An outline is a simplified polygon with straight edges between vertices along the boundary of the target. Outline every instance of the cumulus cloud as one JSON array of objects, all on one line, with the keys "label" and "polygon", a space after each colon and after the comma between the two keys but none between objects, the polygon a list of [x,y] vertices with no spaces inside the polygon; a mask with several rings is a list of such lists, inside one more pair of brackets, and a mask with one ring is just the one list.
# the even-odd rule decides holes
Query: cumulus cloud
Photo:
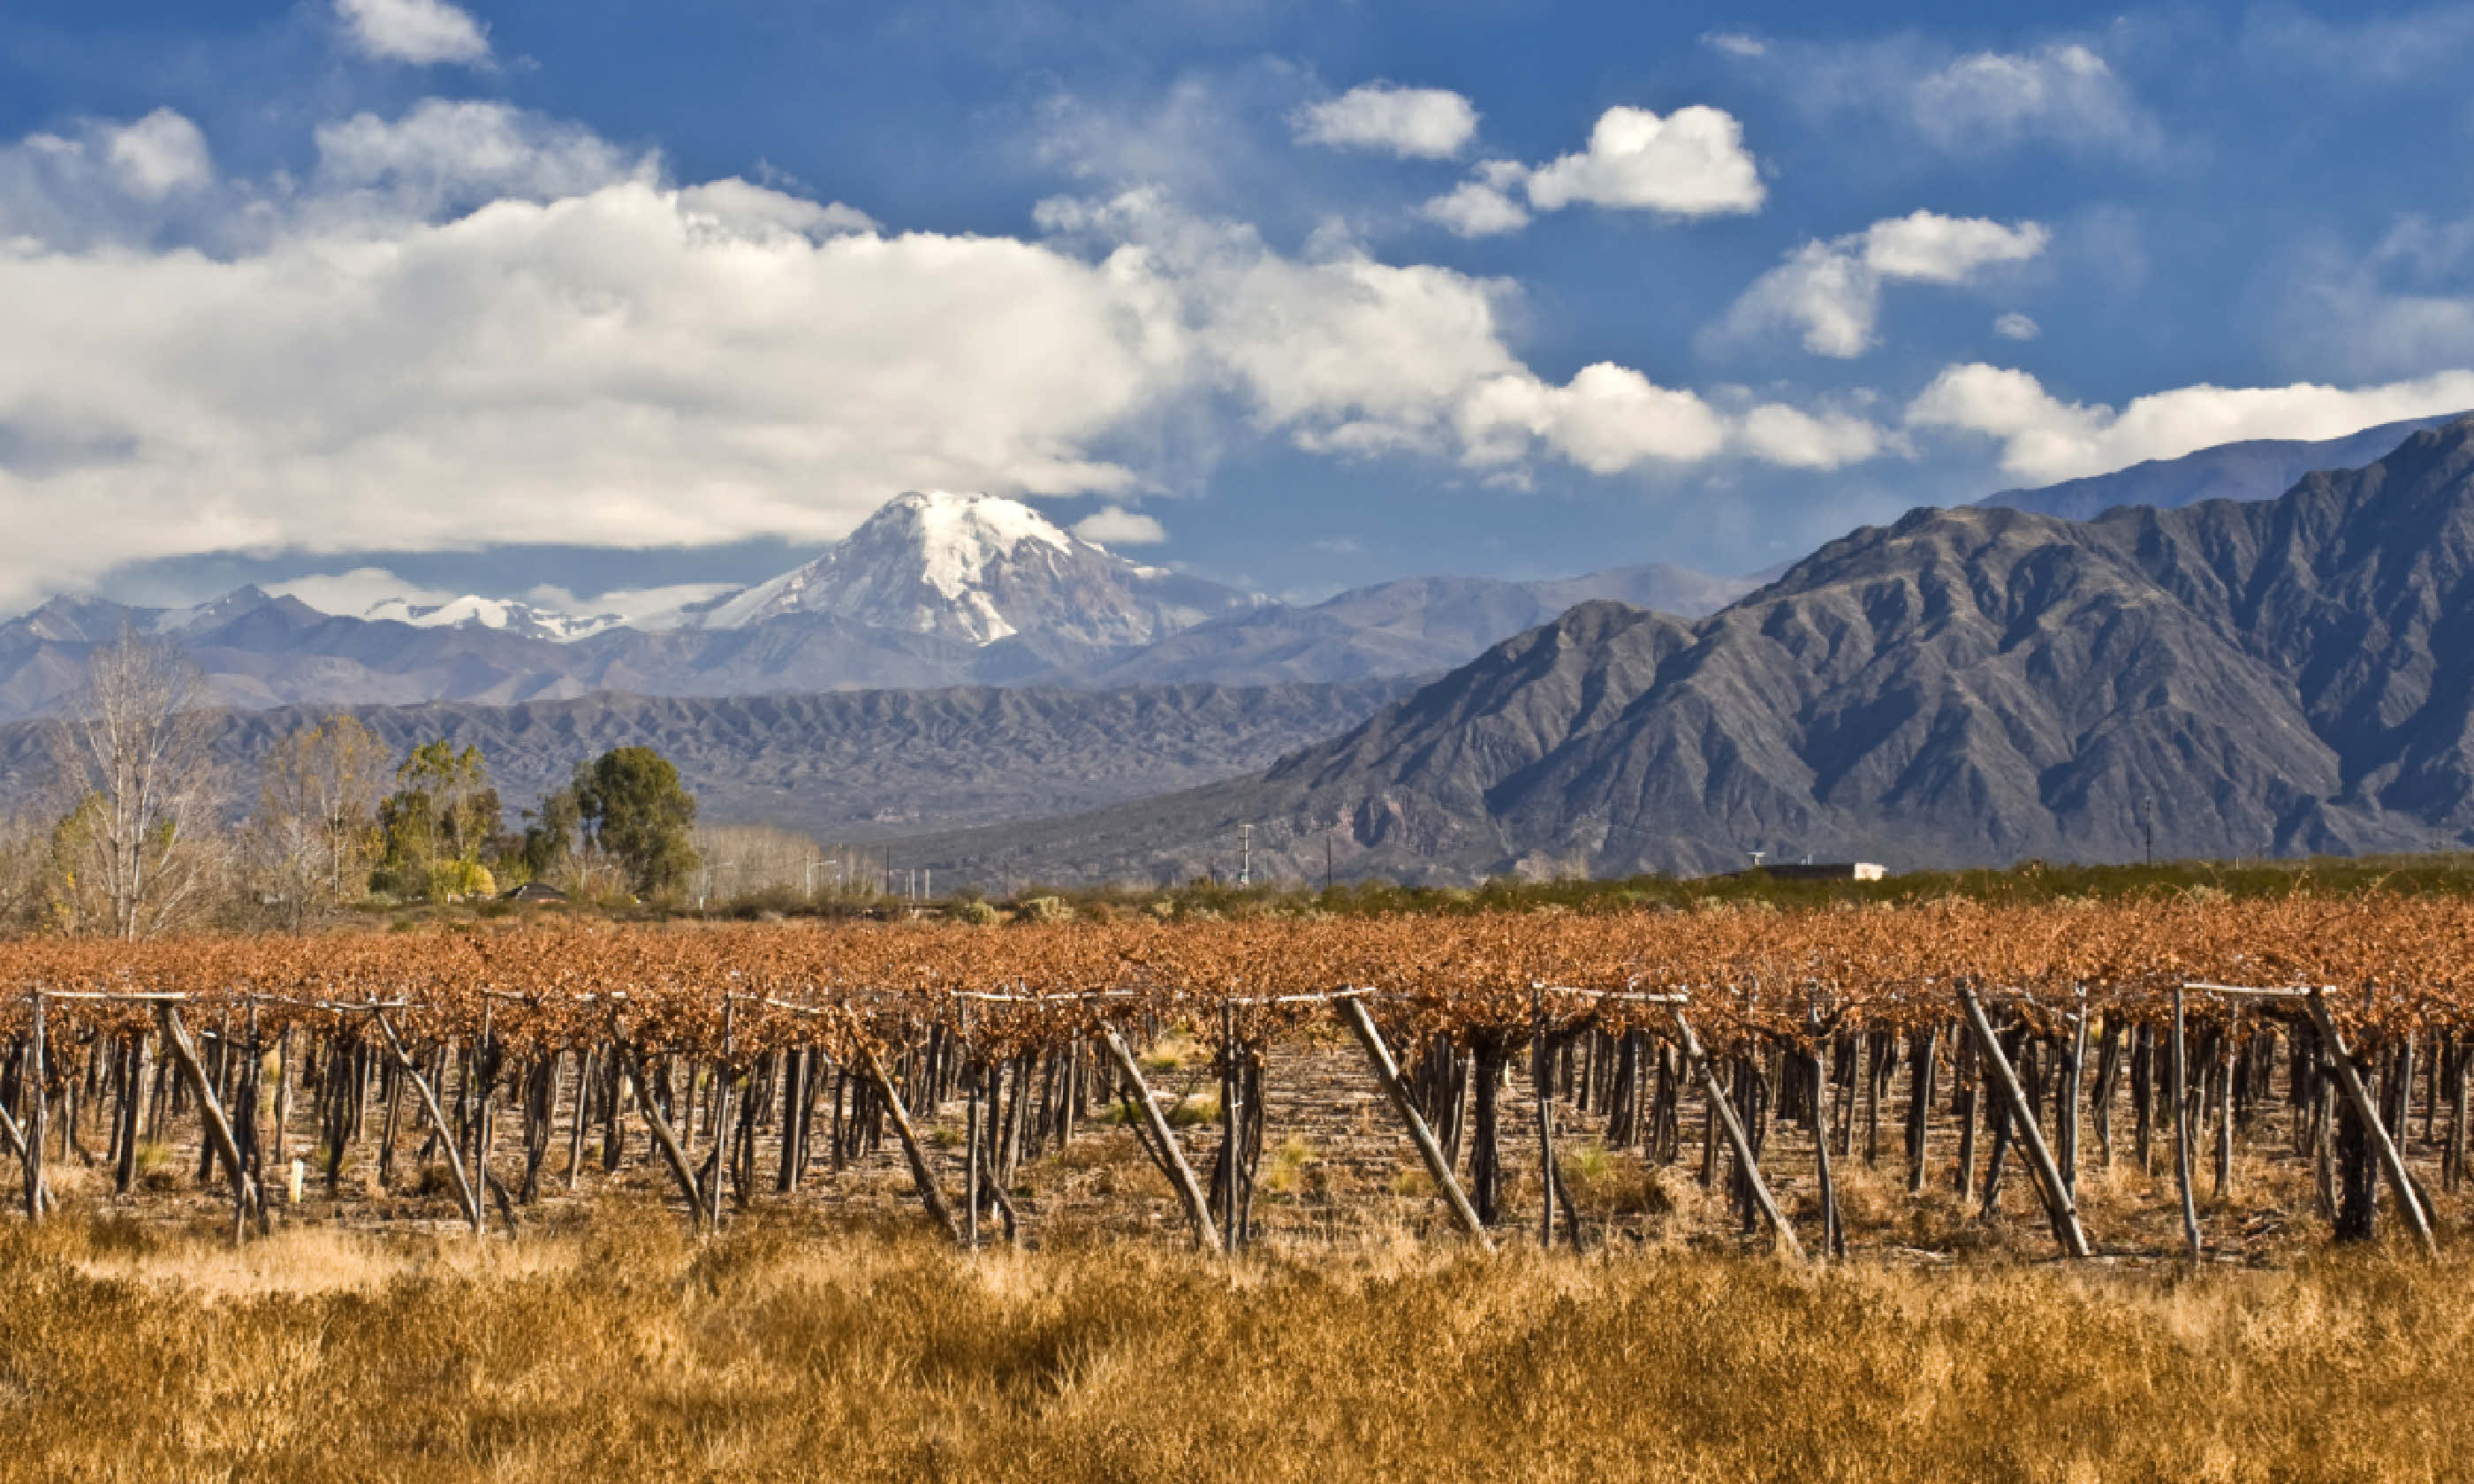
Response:
[{"label": "cumulus cloud", "polygon": [[135,121],[83,120],[65,132],[37,132],[0,147],[0,243],[12,238],[86,244],[149,240],[173,223],[193,220],[217,208],[215,165],[204,134],[192,121],[170,108],[159,108]]},{"label": "cumulus cloud", "polygon": [[1166,529],[1152,516],[1115,506],[1107,506],[1075,523],[1071,532],[1082,539],[1105,546],[1156,545],[1168,540]]},{"label": "cumulus cloud", "polygon": [[2024,313],[2008,312],[1998,317],[1993,325],[1994,333],[2001,338],[2022,342],[2035,340],[2042,332],[2036,321]]},{"label": "cumulus cloud", "polygon": [[1452,191],[1428,200],[1420,208],[1420,214],[1463,237],[1481,237],[1516,231],[1529,223],[1529,213],[1503,189],[1481,178],[1464,182]]},{"label": "cumulus cloud", "polygon": [[1362,84],[1340,96],[1300,109],[1293,122],[1298,141],[1337,147],[1383,150],[1403,157],[1441,159],[1457,156],[1475,135],[1479,113],[1465,96],[1445,89],[1402,86],[1380,82]]},{"label": "cumulus cloud", "polygon": [[2042,253],[2050,237],[2046,227],[2033,222],[2007,225],[1984,219],[1948,217],[1921,210],[1907,216],[1877,222],[1861,232],[1805,244],[1750,286],[1721,323],[1722,333],[1744,337],[1781,326],[1800,332],[1805,348],[1815,354],[1843,358],[1858,356],[1874,346],[1883,287],[1893,281],[1964,285],[1991,267],[2028,260]]},{"label": "cumulus cloud", "polygon": [[[1871,456],[1858,428],[1789,410],[1721,406],[1610,364],[1555,384],[1524,366],[1505,332],[1514,286],[1428,264],[1385,264],[1339,239],[1290,256],[1241,225],[1193,216],[1146,192],[1042,205],[1043,239],[884,232],[861,214],[735,179],[679,185],[653,159],[499,106],[427,103],[393,119],[355,117],[321,133],[318,170],[281,189],[213,180],[188,193],[250,224],[211,252],[81,224],[130,194],[110,165],[106,135],[0,148],[0,193],[28,180],[47,210],[11,213],[0,263],[0,342],[44,347],[42,357],[0,358],[0,517],[16,536],[0,557],[0,601],[19,601],[133,562],[216,551],[435,551],[523,542],[624,546],[838,538],[895,491],[944,487],[1033,495],[1132,494],[1151,480],[1105,450],[1147,446],[1151,431],[1232,401],[1261,435],[1343,457],[1408,453],[1518,478],[1524,459],[1558,458],[1601,472],[1730,456],[1819,467]],[[1118,541],[1150,534],[1115,500]]]},{"label": "cumulus cloud", "polygon": [[1540,377],[1512,352],[1504,334],[1504,317],[1517,295],[1512,285],[1428,264],[1383,264],[1346,248],[1321,258],[1294,259],[1271,251],[1249,228],[1187,218],[1146,192],[1104,203],[1050,202],[1042,218],[1055,229],[1098,232],[1134,251],[1176,302],[1200,372],[1238,395],[1258,426],[1306,450],[1358,458],[1404,452],[1455,460],[1469,468],[1515,473],[1521,462],[1545,453],[1600,475],[1736,456],[1807,467],[1832,467],[1873,456],[1880,443],[1854,437],[1844,419],[1829,424],[1830,436],[1785,437],[1777,410],[1736,415],[1713,406],[1694,391],[1659,386],[1637,371],[1609,363],[1588,366],[1562,385]]},{"label": "cumulus cloud", "polygon": [[1525,186],[1531,205],[1548,211],[1578,203],[1690,217],[1755,211],[1765,197],[1755,159],[1744,147],[1739,122],[1722,109],[1698,105],[1682,108],[1663,117],[1646,109],[1616,105],[1600,114],[1585,151],[1565,156],[1528,174]]},{"label": "cumulus cloud", "polygon": [[1973,362],[1945,369],[1905,410],[1909,426],[1971,432],[2000,440],[2003,471],[2021,478],[2049,482],[2108,471],[2148,460],[2171,458],[2221,443],[2263,438],[2319,440],[2340,437],[2382,422],[2474,409],[2474,371],[2453,371],[2419,379],[2348,389],[2307,383],[2263,388],[2228,388],[2200,384],[2138,396],[2118,411],[2108,405],[2070,402],[2052,395],[2028,372]]},{"label": "cumulus cloud", "polygon": [[314,130],[317,162],[315,183],[323,197],[377,192],[404,211],[424,215],[510,197],[540,202],[581,195],[622,180],[658,179],[658,157],[625,152],[584,127],[492,101],[452,101],[433,98],[421,101],[400,117],[387,119],[366,111]]},{"label": "cumulus cloud", "polygon": [[484,27],[470,13],[446,0],[335,0],[335,11],[354,47],[372,59],[420,64],[486,62],[491,51]]},{"label": "cumulus cloud", "polygon": [[124,185],[134,195],[158,200],[177,191],[197,189],[212,181],[214,174],[206,137],[193,122],[168,108],[159,108],[139,120],[107,134],[106,158]]}]

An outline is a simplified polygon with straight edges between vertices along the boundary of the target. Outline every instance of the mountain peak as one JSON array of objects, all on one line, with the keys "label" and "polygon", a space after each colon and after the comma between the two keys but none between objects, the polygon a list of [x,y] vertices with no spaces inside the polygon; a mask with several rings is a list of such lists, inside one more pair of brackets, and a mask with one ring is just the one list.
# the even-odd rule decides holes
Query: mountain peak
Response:
[{"label": "mountain peak", "polygon": [[1070,535],[1028,506],[1001,495],[940,491],[907,491],[883,506],[845,541],[845,548],[894,545],[910,548],[920,560],[922,578],[946,598],[958,600],[982,585],[991,569],[1008,559],[1027,541],[1069,553],[1079,547],[1104,550]]},{"label": "mountain peak", "polygon": [[745,590],[716,608],[703,623],[710,628],[745,628],[789,612],[826,614],[878,627],[981,647],[1020,634],[1104,650],[1141,645],[1250,602],[1240,593],[1143,566],[1070,534],[1021,502],[990,493],[941,491],[905,491],[876,511],[845,539],[807,565]]}]

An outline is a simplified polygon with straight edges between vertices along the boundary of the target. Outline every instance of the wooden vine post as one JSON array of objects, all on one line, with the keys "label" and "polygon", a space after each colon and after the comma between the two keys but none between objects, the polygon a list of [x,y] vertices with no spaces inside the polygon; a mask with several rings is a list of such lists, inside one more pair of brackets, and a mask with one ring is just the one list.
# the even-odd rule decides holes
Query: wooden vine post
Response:
[{"label": "wooden vine post", "polygon": [[1719,1121],[1758,1208],[1770,1224],[1775,1236],[1793,1258],[1800,1260],[1805,1257],[1802,1246],[1762,1178],[1747,1136],[1708,1056],[1679,1004],[1672,1006],[1669,1011],[1682,1038],[1688,1062],[1701,1080],[1710,1112]]},{"label": "wooden vine post", "polygon": [[247,1216],[256,1207],[262,1229],[266,1218],[255,1185],[242,1161],[231,1125],[215,1091],[212,1080],[206,1075],[171,999],[158,1001],[158,1018],[168,1051],[200,1106],[205,1140],[224,1163],[231,1184],[234,1205],[234,1238],[237,1243],[245,1233]]},{"label": "wooden vine post", "polygon": [[458,1196],[473,1233],[477,1236],[484,1232],[484,1214],[480,1199],[467,1176],[457,1139],[451,1131],[429,1082],[422,1076],[382,1010],[372,1007],[369,1014],[383,1035],[399,1065],[399,1073],[410,1079],[446,1153]]},{"label": "wooden vine post", "polygon": [[2027,1152],[2056,1238],[2066,1258],[2079,1261],[2093,1255],[2079,1219],[2072,1193],[2062,1179],[2032,1107],[2026,1099],[2009,1061],[2001,1048],[1975,990],[1962,986],[1957,994],[1977,1038],[1983,1061],[1990,1068],[2006,1112]]},{"label": "wooden vine post", "polygon": [[38,990],[32,995],[32,1014],[23,1082],[28,1090],[29,1100],[23,1146],[25,1185],[24,1200],[29,1222],[39,1221],[46,1204],[43,1158],[46,1142],[46,1102],[44,1085],[44,1063],[46,1055],[45,995]]},{"label": "wooden vine post", "polygon": [[1492,1241],[1461,1185],[1433,1132],[1416,1107],[1395,1061],[1358,995],[1350,993],[1334,999],[1343,1017],[1368,1055],[1381,1088],[1403,1121],[1436,1188],[1443,1196],[1458,1225],[1485,1250],[1492,1251]]},{"label": "wooden vine post", "polygon": [[1104,1027],[1103,1043],[1131,1090],[1138,1114],[1161,1152],[1171,1180],[1194,1233],[1196,1247],[1216,1255],[1223,1247],[1212,1221],[1209,1204],[1169,1124],[1159,1110],[1132,1054],[1115,1026]]},{"label": "wooden vine post", "polygon": [[1541,988],[1533,987],[1532,1026],[1533,1046],[1532,1078],[1541,1161],[1540,1176],[1541,1198],[1540,1236],[1541,1250],[1552,1250],[1557,1208],[1558,1170],[1555,1151],[1551,1063]]},{"label": "wooden vine post", "polygon": [[[700,1232],[704,1228],[706,1207],[699,1179],[674,1129],[654,1099],[641,1050],[631,1041],[617,1037],[614,1027],[614,1052],[626,1082],[632,1085],[635,1102],[666,1163],[686,1199],[692,1228]],[[611,1126],[618,1126],[615,1109]]]},{"label": "wooden vine post", "polygon": [[873,1044],[861,1035],[855,1017],[847,1015],[861,1053],[861,1066],[894,1127],[923,1205],[950,1239],[959,1246],[963,1239],[962,1230],[934,1175],[907,1109]]},{"label": "wooden vine post", "polygon": [[2400,1154],[2382,1120],[2328,1009],[2323,989],[2314,987],[2309,993],[2308,1005],[2335,1071],[2339,1089],[2348,1100],[2373,1147],[2402,1213],[2426,1256],[2436,1255],[2436,1244],[2430,1224]]},{"label": "wooden vine post", "polygon": [[2177,984],[2173,992],[2170,1052],[2170,1097],[2174,1122],[2177,1188],[2188,1252],[2193,1263],[2202,1260],[2203,1251],[2193,1192],[2192,1150],[2187,1101],[2187,1067],[2183,988]]}]

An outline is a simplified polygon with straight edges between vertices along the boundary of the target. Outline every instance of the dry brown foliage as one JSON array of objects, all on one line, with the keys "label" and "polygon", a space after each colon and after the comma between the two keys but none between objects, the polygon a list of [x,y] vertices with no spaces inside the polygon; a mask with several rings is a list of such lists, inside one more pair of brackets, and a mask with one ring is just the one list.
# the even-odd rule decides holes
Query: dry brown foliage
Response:
[{"label": "dry brown foliage", "polygon": [[2316,1259],[2294,1271],[2171,1277],[1993,1267],[1923,1272],[1859,1264],[1830,1271],[1686,1254],[1551,1258],[1385,1244],[1266,1253],[1230,1267],[1139,1245],[968,1257],[916,1239],[838,1237],[831,1246],[763,1226],[698,1247],[651,1215],[604,1212],[585,1233],[520,1246],[378,1241],[313,1231],[241,1250],[104,1225],[0,1231],[0,1478],[551,1480],[608,1478],[1093,1480],[1589,1479],[2434,1481],[2458,1477],[2474,1449],[2474,1415],[2458,1403],[2474,1352],[2474,1270],[2462,1255],[2433,1265],[2372,1254]]}]

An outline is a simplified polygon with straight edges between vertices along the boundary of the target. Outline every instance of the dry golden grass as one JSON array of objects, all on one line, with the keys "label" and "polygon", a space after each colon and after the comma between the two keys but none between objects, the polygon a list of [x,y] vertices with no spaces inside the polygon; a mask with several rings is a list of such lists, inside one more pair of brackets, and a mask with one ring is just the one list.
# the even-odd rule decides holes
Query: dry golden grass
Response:
[{"label": "dry golden grass", "polygon": [[298,1232],[232,1254],[212,1239],[115,1223],[66,1221],[0,1233],[0,1475],[41,1479],[428,1479],[733,1478],[1121,1480],[1301,1479],[2434,1480],[2461,1477],[2474,1451],[2474,1260],[2374,1253],[2318,1257],[2292,1271],[2079,1272],[1996,1262],[1931,1271],[1863,1264],[1825,1272],[1662,1246],[1583,1258],[1501,1255],[1378,1237],[1213,1264],[1152,1243],[1111,1243],[965,1257],[909,1234],[843,1229],[828,1238],[756,1220],[703,1247],[653,1211],[611,1204],[571,1233],[487,1243]]}]

